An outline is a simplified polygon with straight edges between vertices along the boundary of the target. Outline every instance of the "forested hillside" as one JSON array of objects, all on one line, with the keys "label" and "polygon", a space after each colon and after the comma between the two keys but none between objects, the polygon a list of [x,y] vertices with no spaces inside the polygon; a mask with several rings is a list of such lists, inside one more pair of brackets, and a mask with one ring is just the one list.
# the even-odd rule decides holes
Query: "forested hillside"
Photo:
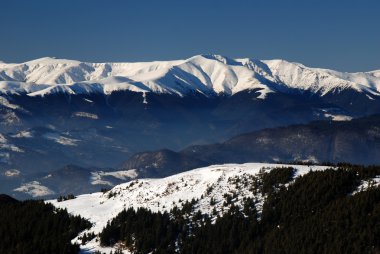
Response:
[{"label": "forested hillside", "polygon": [[0,253],[5,254],[78,254],[79,246],[71,243],[71,240],[80,232],[90,226],[90,223],[78,216],[69,215],[66,210],[58,209],[50,204],[46,204],[42,201],[25,201],[21,202],[5,195],[0,195]]}]

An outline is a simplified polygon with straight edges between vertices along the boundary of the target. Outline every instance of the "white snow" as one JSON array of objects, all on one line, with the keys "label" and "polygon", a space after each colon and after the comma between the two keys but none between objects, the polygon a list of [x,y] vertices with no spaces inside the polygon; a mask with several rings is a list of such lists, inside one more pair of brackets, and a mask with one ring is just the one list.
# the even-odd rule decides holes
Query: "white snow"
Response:
[{"label": "white snow", "polygon": [[126,181],[127,180],[133,179],[137,177],[138,175],[135,169],[131,169],[129,170],[119,171],[105,172],[103,171],[91,172],[91,184],[94,185],[107,185],[111,186],[115,185],[110,182],[103,179],[104,176],[111,176],[118,179]]},{"label": "white snow", "polygon": [[68,137],[61,136],[60,134],[56,133],[46,133],[42,136],[45,138],[49,140],[52,140],[57,143],[62,145],[69,146],[77,146],[77,142],[79,142],[79,140],[70,138]]},{"label": "white snow", "polygon": [[11,136],[14,138],[32,138],[33,136],[32,132],[28,131],[21,131],[19,132],[14,135]]},{"label": "white snow", "polygon": [[43,179],[47,179],[52,177],[52,174],[49,174],[45,176],[44,175]]},{"label": "white snow", "polygon": [[18,153],[25,152],[22,149],[17,146],[13,144],[9,143],[5,136],[0,133],[0,151],[2,150],[6,150],[14,152],[20,152]]},{"label": "white snow", "polygon": [[8,169],[10,170],[6,170],[4,173],[4,176],[9,177],[16,177],[20,175],[21,173],[19,170],[15,169]]},{"label": "white snow", "polygon": [[341,109],[337,108],[319,108],[313,113],[320,116],[322,116],[327,119],[329,119],[333,121],[350,121],[354,118],[346,114]]},{"label": "white snow", "polygon": [[356,191],[355,191],[352,193],[353,195],[363,191],[365,191],[372,187],[379,187],[380,185],[380,175],[379,175],[375,177],[367,180],[363,180],[359,186],[357,187]]},{"label": "white snow", "polygon": [[143,102],[144,104],[148,104],[148,102],[146,96],[146,92],[141,93],[144,95],[142,95],[143,97]]},{"label": "white snow", "polygon": [[293,63],[282,60],[268,60],[263,61],[271,71],[273,76],[278,80],[284,84],[284,88],[290,88],[313,93],[317,93],[324,95],[329,92],[337,92],[349,88],[362,92],[369,93],[376,96],[380,95],[380,80],[378,77],[374,77],[371,73],[367,72],[357,73],[344,73],[326,69],[314,68],[310,68],[298,63]]},{"label": "white snow", "polygon": [[327,118],[329,118],[334,121],[351,121],[352,119],[352,117],[346,115],[336,114],[325,114],[323,115]]},{"label": "white snow", "polygon": [[2,105],[8,108],[13,109],[18,109],[21,108],[17,105],[11,103],[11,101],[10,103],[8,99],[2,96],[0,96],[0,105]]},{"label": "white snow", "polygon": [[72,116],[78,117],[87,118],[96,120],[99,119],[98,115],[86,112],[76,112],[72,114],[74,115]]},{"label": "white snow", "polygon": [[[85,243],[87,244],[83,246],[80,246],[80,254],[86,254],[93,253],[96,251],[100,251],[100,253],[105,253],[109,254],[112,250],[112,253],[114,253],[116,248],[110,247],[105,247],[99,246],[99,242],[97,238],[95,238],[90,241],[90,242]],[[78,242],[82,242],[78,238],[73,239],[72,242],[74,244]],[[122,250],[122,253],[125,254],[130,254],[133,253],[127,250]]]},{"label": "white snow", "polygon": [[291,91],[295,89],[323,95],[329,92],[337,92],[348,88],[363,92],[371,99],[380,95],[380,78],[379,71],[354,73],[344,73],[326,69],[310,68],[298,63],[294,63],[281,60],[257,60],[248,58],[242,59],[232,59],[218,55],[199,55],[183,60],[130,63],[90,63],[71,60],[50,58],[43,58],[19,64],[11,64],[1,63],[0,68],[0,92],[5,94],[26,93],[31,96],[43,96],[53,93],[82,94],[98,93],[109,94],[115,91],[126,90],[143,93],[143,103],[147,103],[145,93],[149,92],[173,94],[183,96],[190,92],[198,92],[208,96],[214,94],[223,93],[230,95],[246,90],[254,90],[258,92],[258,99],[265,99],[268,93],[273,93],[277,91]]},{"label": "white snow", "polygon": [[14,190],[14,191],[21,192],[31,195],[33,197],[43,197],[43,196],[55,194],[54,191],[50,190],[48,187],[41,185],[41,183],[37,181],[33,181],[24,184]]},{"label": "white snow", "polygon": [[7,140],[4,135],[0,134],[0,144],[4,144],[7,143]]}]

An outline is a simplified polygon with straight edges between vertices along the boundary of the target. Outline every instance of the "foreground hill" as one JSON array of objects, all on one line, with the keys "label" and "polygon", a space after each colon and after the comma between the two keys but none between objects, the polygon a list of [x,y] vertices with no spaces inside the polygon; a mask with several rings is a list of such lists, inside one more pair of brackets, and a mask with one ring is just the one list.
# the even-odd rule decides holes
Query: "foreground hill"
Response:
[{"label": "foreground hill", "polygon": [[[348,250],[352,253],[377,251],[380,247],[376,237],[380,231],[379,218],[380,193],[379,188],[380,167],[353,167],[349,166],[331,169],[319,166],[287,165],[249,163],[218,165],[193,170],[161,179],[142,179],[119,185],[107,192],[82,195],[74,199],[61,202],[51,201],[55,206],[68,209],[70,213],[83,216],[92,222],[92,228],[82,233],[74,240],[82,244],[82,250],[92,252],[96,250],[107,253],[116,249],[126,249],[133,253],[251,253],[290,253],[296,250],[300,253],[321,252],[337,253]],[[359,231],[363,237],[357,237]]]}]

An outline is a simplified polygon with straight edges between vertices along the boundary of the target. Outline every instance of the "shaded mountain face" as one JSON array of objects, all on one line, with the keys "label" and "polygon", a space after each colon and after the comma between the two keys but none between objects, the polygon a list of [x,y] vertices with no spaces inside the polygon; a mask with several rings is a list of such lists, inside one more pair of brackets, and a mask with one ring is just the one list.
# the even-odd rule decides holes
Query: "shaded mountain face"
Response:
[{"label": "shaded mountain face", "polygon": [[[116,167],[120,162],[138,152],[166,148],[177,151],[192,145],[219,143],[239,134],[251,131],[325,119],[344,120],[380,112],[380,101],[379,97],[380,75],[379,71],[358,73],[342,73],[323,69],[309,68],[300,64],[277,60],[263,61],[251,59],[234,59],[213,55],[202,55],[176,61],[136,63],[87,63],[68,60],[45,58],[19,64],[0,63],[0,174],[9,183],[18,175],[28,175],[55,170],[69,164],[74,164],[85,168],[98,167]],[[185,162],[184,167],[190,167],[199,160]],[[173,159],[171,155],[165,159],[169,165]]]},{"label": "shaded mountain face", "polygon": [[123,169],[135,168],[141,176],[148,177],[156,176],[160,177],[169,175],[174,171],[179,172],[208,165],[227,163],[262,162],[278,162],[309,161],[319,163],[328,162],[333,163],[346,162],[358,164],[380,164],[380,115],[343,122],[319,121],[304,125],[299,125],[261,130],[234,137],[225,142],[216,144],[191,146],[178,152],[163,150],[141,153],[133,156],[121,165]]},{"label": "shaded mountain face", "polygon": [[190,145],[218,142],[237,134],[253,130],[325,118],[324,108],[333,108],[333,106],[315,99],[303,98],[299,95],[271,95],[264,101],[257,98],[258,94],[253,91],[241,92],[231,97],[222,95],[211,97],[195,94],[184,97],[170,95],[146,94],[149,104],[144,104],[141,94],[126,91],[114,93],[110,95],[74,95],[56,94],[43,97],[31,97],[27,95],[13,95],[10,100],[22,109],[3,108],[7,113],[0,115],[4,118],[0,127],[1,138],[0,143],[0,166],[5,170],[16,169],[26,174],[42,172],[72,164],[88,167],[114,167],[127,157],[137,152],[158,149],[163,147],[178,150]]},{"label": "shaded mountain face", "polygon": [[13,204],[18,202],[18,201],[10,196],[4,194],[0,194],[0,206],[3,205]]},{"label": "shaded mountain face", "polygon": [[[86,167],[114,167],[126,158],[138,152],[163,148],[178,150],[191,145],[220,142],[230,137],[246,132],[298,123],[305,123],[315,120],[326,119],[345,120],[379,111],[380,100],[370,100],[363,94],[359,94],[353,91],[324,97],[309,94],[291,93],[272,93],[262,100],[258,91],[249,90],[229,96],[222,94],[210,97],[197,93],[181,97],[176,95],[147,93],[145,97],[140,93],[126,91],[116,92],[109,95],[94,94],[82,95],[53,94],[42,97],[31,97],[25,94],[8,96],[6,100],[19,108],[1,107],[0,114],[1,119],[0,128],[0,165],[3,170],[16,169],[26,174],[46,171],[58,168],[68,164],[74,164]],[[149,104],[143,103],[145,98]]]}]

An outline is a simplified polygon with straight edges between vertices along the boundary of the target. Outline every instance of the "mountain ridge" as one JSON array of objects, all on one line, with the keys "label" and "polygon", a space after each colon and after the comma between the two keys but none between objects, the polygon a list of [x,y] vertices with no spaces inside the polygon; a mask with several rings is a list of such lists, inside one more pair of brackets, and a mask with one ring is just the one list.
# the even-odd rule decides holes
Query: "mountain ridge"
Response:
[{"label": "mountain ridge", "polygon": [[25,93],[31,96],[43,96],[54,93],[80,94],[93,93],[102,93],[106,95],[116,91],[125,90],[143,93],[149,92],[170,94],[184,96],[189,93],[200,93],[208,96],[220,94],[234,95],[239,92],[249,90],[256,90],[260,92],[259,99],[264,99],[268,93],[298,91],[302,92],[306,91],[323,96],[329,93],[347,89],[351,89],[366,93],[370,99],[380,95],[380,71],[350,73],[318,68],[307,67],[302,64],[279,59],[273,60],[259,60],[251,58],[241,58],[233,59],[218,55],[197,55],[184,60],[161,61],[145,62],[94,63],[46,57],[18,64],[0,63],[0,93],[6,94]]}]

